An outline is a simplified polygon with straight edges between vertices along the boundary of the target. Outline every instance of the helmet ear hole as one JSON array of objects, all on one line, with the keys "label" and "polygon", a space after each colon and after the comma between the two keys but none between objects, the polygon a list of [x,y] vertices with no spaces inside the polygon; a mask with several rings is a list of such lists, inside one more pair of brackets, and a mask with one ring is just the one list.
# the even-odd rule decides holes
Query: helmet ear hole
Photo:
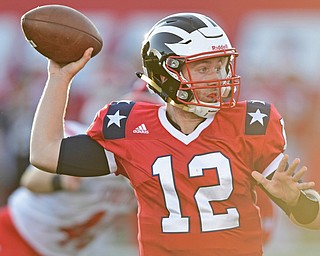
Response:
[{"label": "helmet ear hole", "polygon": [[194,99],[194,95],[193,93],[185,83],[184,85],[183,83],[182,88],[187,90],[183,90],[179,89],[177,92],[177,97],[181,100],[185,102],[190,102]]}]

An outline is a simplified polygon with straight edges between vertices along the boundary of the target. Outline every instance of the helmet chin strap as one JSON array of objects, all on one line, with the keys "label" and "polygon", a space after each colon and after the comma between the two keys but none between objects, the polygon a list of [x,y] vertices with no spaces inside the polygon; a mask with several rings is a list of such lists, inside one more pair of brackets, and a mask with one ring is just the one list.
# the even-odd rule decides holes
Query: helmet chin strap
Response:
[{"label": "helmet chin strap", "polygon": [[205,118],[207,118],[215,115],[219,109],[215,108],[200,106],[195,105],[191,105],[189,108],[189,112],[191,112],[195,114],[200,117]]},{"label": "helmet chin strap", "polygon": [[149,84],[154,88],[160,93],[162,93],[162,91],[163,91],[161,87],[159,86],[152,80],[147,76],[141,72],[136,72],[137,77],[143,80],[144,81],[148,84]]}]

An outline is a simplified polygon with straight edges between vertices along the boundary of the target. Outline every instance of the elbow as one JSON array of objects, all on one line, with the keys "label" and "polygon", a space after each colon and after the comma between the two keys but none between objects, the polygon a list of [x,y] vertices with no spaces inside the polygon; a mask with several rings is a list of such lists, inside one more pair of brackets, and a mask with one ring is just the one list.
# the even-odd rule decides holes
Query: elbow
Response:
[{"label": "elbow", "polygon": [[30,164],[40,169],[43,169],[39,166],[41,166],[41,162],[39,158],[37,153],[36,153],[32,150],[30,150],[30,154],[29,159]]},{"label": "elbow", "polygon": [[30,153],[29,160],[30,164],[39,169],[44,171],[52,173],[56,173],[58,159],[54,157],[54,154],[46,154],[46,151],[42,150],[43,151],[32,150],[31,148]]},{"label": "elbow", "polygon": [[59,140],[40,142],[36,140],[31,138],[30,145],[30,154],[29,158],[30,164],[31,164],[37,168],[47,172],[54,173],[56,173],[60,151],[61,140]]},{"label": "elbow", "polygon": [[30,145],[30,149],[29,160],[30,164],[40,169],[42,169],[41,167],[42,163],[41,162],[43,158],[42,154],[41,156],[41,151],[44,151],[40,149],[38,145],[37,147],[37,143],[35,143],[34,139],[31,138]]},{"label": "elbow", "polygon": [[40,160],[42,159],[40,155],[34,152],[30,151],[30,153],[29,160],[30,164],[39,169],[47,171],[45,170],[47,169],[45,163],[42,161]]}]

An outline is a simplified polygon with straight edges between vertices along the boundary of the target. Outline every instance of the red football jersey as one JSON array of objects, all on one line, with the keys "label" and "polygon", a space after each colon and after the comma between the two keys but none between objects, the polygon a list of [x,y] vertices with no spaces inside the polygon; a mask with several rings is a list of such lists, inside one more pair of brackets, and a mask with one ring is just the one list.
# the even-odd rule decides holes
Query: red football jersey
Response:
[{"label": "red football jersey", "polygon": [[255,181],[250,177],[253,170],[269,172],[280,160],[285,147],[285,137],[282,119],[273,105],[259,101],[239,102],[235,108],[218,111],[214,117],[206,119],[189,135],[183,134],[168,121],[164,106],[145,103],[123,102],[113,102],[98,112],[94,121],[88,130],[88,135],[105,147],[110,162],[110,151],[114,159],[113,166],[117,166],[116,174],[121,174],[128,177],[134,189],[138,203],[138,221],[139,229],[138,238],[141,256],[172,256],[241,255],[250,256],[262,254],[262,236],[259,210],[255,203],[254,189]]}]

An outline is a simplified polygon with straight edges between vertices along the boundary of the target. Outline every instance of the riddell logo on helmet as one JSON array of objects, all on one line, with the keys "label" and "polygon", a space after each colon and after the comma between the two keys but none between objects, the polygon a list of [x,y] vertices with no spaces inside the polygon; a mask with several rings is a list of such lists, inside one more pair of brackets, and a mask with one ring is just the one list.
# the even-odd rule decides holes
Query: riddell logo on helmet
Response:
[{"label": "riddell logo on helmet", "polygon": [[212,50],[224,50],[228,48],[228,45],[226,44],[224,45],[212,46]]}]

